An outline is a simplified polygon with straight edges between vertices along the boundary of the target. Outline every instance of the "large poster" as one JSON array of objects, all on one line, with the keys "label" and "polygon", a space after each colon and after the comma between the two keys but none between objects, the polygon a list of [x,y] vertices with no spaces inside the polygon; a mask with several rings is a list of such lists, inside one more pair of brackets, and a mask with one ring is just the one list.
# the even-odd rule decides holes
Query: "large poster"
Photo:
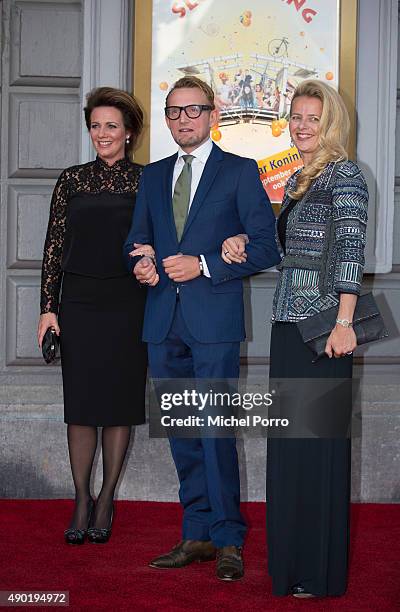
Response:
[{"label": "large poster", "polygon": [[297,83],[308,78],[320,78],[337,88],[339,80],[339,0],[230,0],[177,0],[153,0],[152,78],[151,97],[151,136],[150,155],[152,161],[173,153],[177,149],[166,128],[163,113],[166,94],[174,81],[185,75],[195,75],[205,80],[214,88],[221,118],[211,131],[211,137],[223,149],[255,159],[258,163],[262,182],[272,202],[281,202],[283,187],[289,175],[302,165],[298,151],[291,146],[288,125],[288,114],[292,95]]}]

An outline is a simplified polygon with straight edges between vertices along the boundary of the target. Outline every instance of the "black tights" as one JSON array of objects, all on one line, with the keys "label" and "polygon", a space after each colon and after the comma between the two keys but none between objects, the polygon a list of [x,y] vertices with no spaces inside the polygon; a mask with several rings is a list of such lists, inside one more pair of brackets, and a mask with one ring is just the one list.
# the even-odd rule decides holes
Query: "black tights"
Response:
[{"label": "black tights", "polygon": [[[68,425],[67,432],[70,461],[75,490],[75,508],[70,527],[83,529],[87,527],[89,503],[91,499],[90,488],[90,480],[97,444],[97,427],[76,425]],[[108,527],[111,518],[113,497],[129,443],[131,430],[131,426],[114,426],[112,427],[103,427],[102,436],[103,482],[96,504],[93,526],[101,528]]]}]

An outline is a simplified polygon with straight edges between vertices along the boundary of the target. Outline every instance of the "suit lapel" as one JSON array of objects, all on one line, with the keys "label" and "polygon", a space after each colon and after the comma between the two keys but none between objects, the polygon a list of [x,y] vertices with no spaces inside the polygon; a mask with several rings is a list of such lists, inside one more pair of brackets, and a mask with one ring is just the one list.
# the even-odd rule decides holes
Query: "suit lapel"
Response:
[{"label": "suit lapel", "polygon": [[206,163],[198,186],[189,211],[188,217],[186,221],[182,237],[183,238],[193,222],[205,199],[212,185],[217,174],[221,167],[220,163],[223,159],[223,153],[221,149],[214,144],[213,147]]},{"label": "suit lapel", "polygon": [[163,208],[164,208],[167,220],[167,224],[172,234],[174,241],[178,243],[172,205],[172,185],[174,168],[177,157],[177,153],[165,160],[166,162],[164,168],[164,175],[162,183],[162,192]]},{"label": "suit lapel", "polygon": [[[284,196],[277,219],[278,220],[281,215],[286,208],[290,203],[291,199],[287,193],[287,189],[285,189]],[[293,175],[289,177],[288,182],[293,182]],[[295,184],[295,181],[294,184],[290,186],[289,190],[290,189],[294,188]]]}]

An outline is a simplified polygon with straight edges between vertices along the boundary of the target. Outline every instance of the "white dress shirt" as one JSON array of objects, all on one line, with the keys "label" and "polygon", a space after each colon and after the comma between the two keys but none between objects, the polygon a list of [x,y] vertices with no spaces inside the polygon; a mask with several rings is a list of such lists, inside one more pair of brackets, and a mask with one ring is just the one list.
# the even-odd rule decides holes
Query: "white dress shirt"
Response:
[{"label": "white dress shirt", "polygon": [[[189,154],[195,157],[193,158],[191,166],[192,170],[191,179],[191,188],[188,212],[188,214],[192,203],[207,161],[211,152],[213,145],[212,141],[210,138]],[[176,182],[183,169],[185,161],[181,158],[188,154],[179,147],[178,156],[174,167],[172,185],[172,197],[174,192]],[[204,255],[200,254],[203,265],[204,275],[210,278],[210,275]]]}]

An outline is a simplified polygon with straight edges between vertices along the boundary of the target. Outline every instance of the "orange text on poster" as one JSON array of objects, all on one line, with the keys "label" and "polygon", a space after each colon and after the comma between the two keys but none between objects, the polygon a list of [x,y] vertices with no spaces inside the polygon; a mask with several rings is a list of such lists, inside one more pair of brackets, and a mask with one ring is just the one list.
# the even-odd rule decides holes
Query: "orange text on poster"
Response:
[{"label": "orange text on poster", "polygon": [[258,161],[260,177],[264,187],[272,203],[281,203],[283,198],[284,191],[284,187],[288,179],[295,171],[304,165],[298,151],[295,147],[294,147]]}]

